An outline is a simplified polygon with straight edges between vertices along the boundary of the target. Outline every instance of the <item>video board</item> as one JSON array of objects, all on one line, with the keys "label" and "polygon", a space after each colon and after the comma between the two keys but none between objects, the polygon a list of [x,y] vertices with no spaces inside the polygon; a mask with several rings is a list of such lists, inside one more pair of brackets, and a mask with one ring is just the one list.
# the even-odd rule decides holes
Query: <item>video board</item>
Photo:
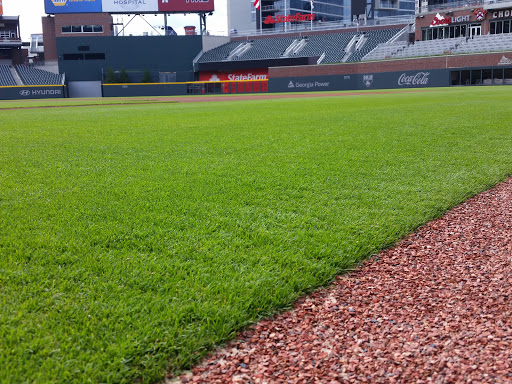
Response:
[{"label": "video board", "polygon": [[47,14],[86,13],[117,13],[121,14],[140,13],[156,13],[160,12],[169,13],[195,13],[210,12],[214,11],[214,0],[45,0],[45,10]]}]

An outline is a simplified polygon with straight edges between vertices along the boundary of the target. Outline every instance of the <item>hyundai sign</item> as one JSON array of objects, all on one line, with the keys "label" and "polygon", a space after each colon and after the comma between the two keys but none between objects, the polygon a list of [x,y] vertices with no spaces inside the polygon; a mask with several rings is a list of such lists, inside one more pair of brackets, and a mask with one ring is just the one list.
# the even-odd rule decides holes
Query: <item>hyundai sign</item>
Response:
[{"label": "hyundai sign", "polygon": [[45,0],[45,10],[47,14],[78,13],[98,13],[102,12],[127,14],[132,13],[155,13],[159,12],[174,13],[193,13],[210,12],[214,11],[214,0]]}]

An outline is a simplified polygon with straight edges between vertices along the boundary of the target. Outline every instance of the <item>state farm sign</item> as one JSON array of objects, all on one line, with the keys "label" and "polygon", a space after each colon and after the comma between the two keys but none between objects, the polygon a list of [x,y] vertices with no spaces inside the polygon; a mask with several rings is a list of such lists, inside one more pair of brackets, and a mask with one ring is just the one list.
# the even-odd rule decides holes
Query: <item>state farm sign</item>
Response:
[{"label": "state farm sign", "polygon": [[240,81],[263,80],[268,80],[268,69],[255,69],[253,70],[242,71],[222,72],[199,72],[199,81]]},{"label": "state farm sign", "polygon": [[266,17],[264,21],[262,22],[265,24],[273,24],[291,22],[307,21],[311,21],[315,20],[315,14],[304,14],[298,13],[294,15],[282,16],[284,15],[276,15],[275,18],[270,15]]}]

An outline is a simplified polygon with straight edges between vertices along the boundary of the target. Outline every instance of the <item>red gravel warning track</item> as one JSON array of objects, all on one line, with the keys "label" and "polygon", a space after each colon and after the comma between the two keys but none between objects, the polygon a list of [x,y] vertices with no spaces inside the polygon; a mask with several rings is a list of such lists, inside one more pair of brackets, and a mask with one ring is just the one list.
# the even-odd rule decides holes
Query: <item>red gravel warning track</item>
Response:
[{"label": "red gravel warning track", "polygon": [[179,382],[230,383],[512,383],[512,178],[495,188],[471,199],[406,238],[394,248],[381,252],[352,273],[338,277],[331,286],[299,301],[291,311],[261,322],[193,369],[191,373],[174,380]]}]

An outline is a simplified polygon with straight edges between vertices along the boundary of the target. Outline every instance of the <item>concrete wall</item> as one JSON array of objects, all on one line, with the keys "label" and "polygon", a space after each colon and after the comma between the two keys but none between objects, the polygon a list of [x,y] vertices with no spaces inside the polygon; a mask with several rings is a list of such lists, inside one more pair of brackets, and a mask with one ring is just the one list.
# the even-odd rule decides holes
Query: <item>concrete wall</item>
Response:
[{"label": "concrete wall", "polygon": [[240,32],[257,31],[256,22],[251,20],[252,4],[250,0],[227,0],[227,12],[228,32],[234,29],[238,30]]},{"label": "concrete wall", "polygon": [[212,36],[204,35],[202,38],[202,50],[205,52],[213,49],[222,45],[226,44],[230,42],[230,38],[225,36]]},{"label": "concrete wall", "polygon": [[81,81],[77,82],[68,82],[68,96],[71,98],[98,97],[102,97],[102,87],[100,81]]}]

